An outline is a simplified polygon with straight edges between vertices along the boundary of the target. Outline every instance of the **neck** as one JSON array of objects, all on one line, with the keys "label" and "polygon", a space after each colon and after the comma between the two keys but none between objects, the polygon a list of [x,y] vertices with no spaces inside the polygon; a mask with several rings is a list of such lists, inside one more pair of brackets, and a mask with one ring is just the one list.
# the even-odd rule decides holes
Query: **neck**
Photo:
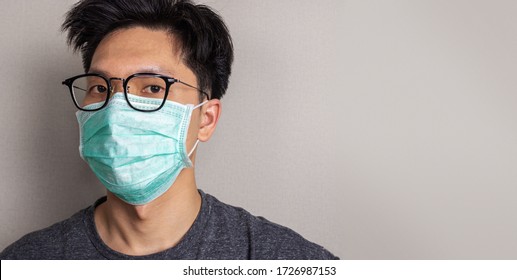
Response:
[{"label": "neck", "polygon": [[175,246],[190,228],[198,215],[201,205],[201,199],[195,183],[194,168],[188,168],[181,171],[175,182],[167,192],[150,203],[143,205],[129,205],[108,191],[107,201],[96,208],[95,213],[95,223],[101,239],[111,248],[116,251],[129,255],[146,255],[159,252]]}]

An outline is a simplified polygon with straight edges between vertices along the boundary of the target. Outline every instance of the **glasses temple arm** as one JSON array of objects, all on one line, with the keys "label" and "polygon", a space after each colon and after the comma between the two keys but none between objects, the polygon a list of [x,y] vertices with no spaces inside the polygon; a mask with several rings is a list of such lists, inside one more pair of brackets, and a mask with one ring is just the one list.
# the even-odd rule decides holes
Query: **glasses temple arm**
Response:
[{"label": "glasses temple arm", "polygon": [[73,86],[73,88],[78,89],[85,91],[87,91],[85,89],[75,86]]},{"label": "glasses temple arm", "polygon": [[208,94],[202,90],[198,88],[193,86],[181,81],[181,80],[176,79],[176,82],[180,83],[189,87],[195,89],[204,94],[207,98],[209,100],[210,98]]}]

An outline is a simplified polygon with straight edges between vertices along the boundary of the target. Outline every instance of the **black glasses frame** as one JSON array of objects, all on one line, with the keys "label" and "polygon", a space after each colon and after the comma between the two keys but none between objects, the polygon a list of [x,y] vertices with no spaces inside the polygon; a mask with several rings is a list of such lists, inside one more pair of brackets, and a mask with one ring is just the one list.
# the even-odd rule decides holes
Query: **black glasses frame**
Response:
[{"label": "black glasses frame", "polygon": [[[100,74],[94,73],[88,73],[75,76],[62,81],[62,85],[68,86],[72,99],[75,105],[79,110],[86,111],[97,111],[103,109],[108,103],[113,92],[113,88],[111,84],[111,80],[121,80],[123,84],[124,94],[126,101],[131,108],[138,111],[145,112],[152,112],[160,110],[164,105],[169,93],[170,86],[176,83],[180,83],[184,85],[195,89],[206,96],[207,100],[210,99],[209,95],[205,92],[198,88],[181,81],[181,80],[171,77],[159,74],[153,73],[136,73],[131,75],[125,79],[116,77],[108,78]],[[150,110],[146,110],[137,108],[133,106],[129,100],[127,91],[128,81],[135,77],[139,77],[140,76],[149,76],[153,77],[160,78],[166,83],[166,86],[164,98],[161,104],[158,108]],[[104,103],[101,107],[93,109],[85,109],[80,107],[78,100],[77,101],[74,94],[73,83],[77,79],[89,76],[98,77],[103,79],[108,87],[107,97]]]}]

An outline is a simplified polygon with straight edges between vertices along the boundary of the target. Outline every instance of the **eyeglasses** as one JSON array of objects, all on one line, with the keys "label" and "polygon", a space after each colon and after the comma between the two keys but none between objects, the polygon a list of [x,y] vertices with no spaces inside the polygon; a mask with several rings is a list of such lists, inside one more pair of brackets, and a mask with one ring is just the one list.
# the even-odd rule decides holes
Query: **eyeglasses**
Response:
[{"label": "eyeglasses", "polygon": [[[169,95],[171,85],[175,83],[179,83],[197,90],[209,100],[209,95],[200,89],[172,77],[153,73],[138,73],[131,75],[125,79],[119,78],[107,78],[102,75],[95,73],[89,73],[72,77],[63,81],[62,84],[68,86],[74,103],[79,110],[88,111],[96,111],[105,107],[113,93],[114,88],[111,83],[114,80],[122,81],[124,92],[124,96],[130,107],[138,111],[147,112],[159,111],[163,106]],[[136,101],[128,96],[127,94],[154,99],[156,101],[151,100],[144,105],[146,106],[141,106],[141,101]]]}]

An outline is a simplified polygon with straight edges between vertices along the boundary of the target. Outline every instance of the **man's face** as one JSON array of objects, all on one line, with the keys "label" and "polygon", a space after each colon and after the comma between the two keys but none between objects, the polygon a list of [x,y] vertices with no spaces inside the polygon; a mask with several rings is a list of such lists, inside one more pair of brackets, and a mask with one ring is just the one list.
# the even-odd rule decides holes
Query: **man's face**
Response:
[{"label": "man's face", "polygon": [[[171,38],[166,31],[158,30],[152,30],[140,27],[133,27],[133,28],[117,30],[103,39],[97,48],[93,56],[89,73],[101,73],[107,78],[126,78],[132,74],[144,72],[161,74],[179,79],[189,84],[197,87],[196,77],[192,71],[185,65],[181,59],[179,51],[175,51],[176,49]],[[171,86],[167,99],[184,104],[199,104],[199,98],[198,91],[179,83],[176,83]],[[193,113],[187,139],[187,148],[191,147],[196,140],[198,131],[200,114]],[[112,80],[112,86],[115,92],[123,92],[122,82],[118,80]]]}]

